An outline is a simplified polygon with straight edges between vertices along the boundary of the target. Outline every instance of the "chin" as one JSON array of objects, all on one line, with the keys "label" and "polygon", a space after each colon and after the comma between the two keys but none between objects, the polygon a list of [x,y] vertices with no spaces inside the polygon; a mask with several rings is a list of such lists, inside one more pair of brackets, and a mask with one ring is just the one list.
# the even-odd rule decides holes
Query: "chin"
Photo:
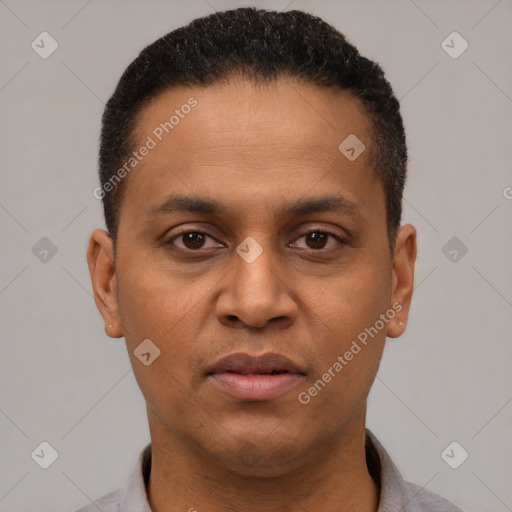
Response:
[{"label": "chin", "polygon": [[237,440],[234,444],[235,436],[229,440],[229,445],[217,450],[211,451],[218,464],[235,473],[245,477],[275,478],[289,473],[304,463],[304,457],[295,440],[288,435],[279,443],[275,438],[270,443],[268,436],[255,437],[246,429],[245,434],[245,441],[243,434],[236,436]]}]

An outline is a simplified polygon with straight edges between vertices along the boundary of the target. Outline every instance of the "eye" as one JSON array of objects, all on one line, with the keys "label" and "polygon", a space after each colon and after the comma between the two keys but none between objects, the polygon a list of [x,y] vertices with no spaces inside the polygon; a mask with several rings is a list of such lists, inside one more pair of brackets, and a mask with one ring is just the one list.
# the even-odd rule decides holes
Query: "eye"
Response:
[{"label": "eye", "polygon": [[[300,248],[316,250],[327,249],[331,249],[336,247],[337,244],[345,245],[347,241],[332,233],[316,229],[308,232],[303,235],[296,240],[305,239],[307,247],[298,247]],[[329,247],[326,247],[330,239],[334,240],[334,244]]]},{"label": "eye", "polygon": [[[203,232],[197,231],[186,231],[173,236],[165,243],[172,244],[183,250],[195,250],[215,247],[218,245],[214,245],[209,247],[205,247],[206,240],[209,239],[214,240],[211,236]],[[179,240],[181,244],[175,242]]]}]

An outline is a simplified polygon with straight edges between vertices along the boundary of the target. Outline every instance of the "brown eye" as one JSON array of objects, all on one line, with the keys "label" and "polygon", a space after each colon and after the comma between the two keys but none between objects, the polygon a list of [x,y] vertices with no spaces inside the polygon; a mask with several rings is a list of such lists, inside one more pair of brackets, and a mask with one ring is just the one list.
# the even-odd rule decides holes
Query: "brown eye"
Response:
[{"label": "brown eye", "polygon": [[187,248],[192,249],[197,249],[201,248],[204,244],[205,238],[204,234],[197,232],[191,232],[182,235],[184,244]]},{"label": "brown eye", "polygon": [[306,237],[307,243],[310,248],[315,249],[320,249],[324,248],[328,240],[329,236],[327,233],[324,233],[317,231],[307,234]]},{"label": "brown eye", "polygon": [[212,240],[213,238],[207,234],[202,232],[192,231],[180,233],[170,239],[167,243],[175,245],[179,248],[185,250],[192,250],[190,251],[198,250],[204,248],[206,242],[208,238]]},{"label": "brown eye", "polygon": [[[316,251],[324,249],[328,250],[331,249],[335,249],[337,245],[344,245],[348,242],[332,233],[320,230],[317,229],[304,234],[295,241],[294,245],[302,249],[308,249]],[[305,239],[305,244],[297,244],[298,240]],[[332,239],[334,245],[327,246]]]}]

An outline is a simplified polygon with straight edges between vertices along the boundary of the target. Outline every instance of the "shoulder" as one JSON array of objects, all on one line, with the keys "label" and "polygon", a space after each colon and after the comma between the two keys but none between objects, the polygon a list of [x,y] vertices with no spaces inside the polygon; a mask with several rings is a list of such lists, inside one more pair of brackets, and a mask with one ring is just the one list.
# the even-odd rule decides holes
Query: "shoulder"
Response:
[{"label": "shoulder", "polygon": [[149,443],[140,453],[131,471],[127,482],[125,486],[109,493],[79,509],[75,512],[121,512],[121,510],[135,510],[143,512],[152,512],[147,501],[146,486],[151,469],[151,443]]},{"label": "shoulder", "polygon": [[416,512],[462,512],[462,510],[444,498],[414,483],[406,482],[405,484],[407,488],[409,500],[408,505],[410,506],[405,510],[409,510]]},{"label": "shoulder", "polygon": [[76,511],[77,512],[98,512],[99,509],[103,512],[118,512],[120,503],[123,495],[124,489],[117,489],[92,502]]},{"label": "shoulder", "polygon": [[381,492],[378,512],[389,512],[393,511],[410,512],[462,512],[460,509],[447,500],[421,486],[405,480],[387,452],[374,435],[367,428],[366,438],[367,465],[374,480],[380,481]]}]

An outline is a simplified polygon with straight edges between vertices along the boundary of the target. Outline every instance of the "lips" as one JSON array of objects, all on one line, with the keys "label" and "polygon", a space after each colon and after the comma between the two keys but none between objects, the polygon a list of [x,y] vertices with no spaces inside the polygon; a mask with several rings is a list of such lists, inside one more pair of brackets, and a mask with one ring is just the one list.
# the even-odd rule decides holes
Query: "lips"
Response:
[{"label": "lips", "polygon": [[266,401],[276,399],[298,385],[305,377],[306,373],[289,359],[281,355],[270,353],[260,356],[253,356],[243,353],[239,353],[224,357],[210,368],[206,374],[208,382],[212,383],[217,389],[237,400],[244,401]]},{"label": "lips", "polygon": [[208,370],[207,375],[222,373],[234,373],[242,375],[273,375],[285,373],[306,375],[303,371],[289,359],[284,356],[278,354],[270,353],[259,356],[251,356],[245,353],[237,353],[225,357],[218,361],[213,367]]}]

